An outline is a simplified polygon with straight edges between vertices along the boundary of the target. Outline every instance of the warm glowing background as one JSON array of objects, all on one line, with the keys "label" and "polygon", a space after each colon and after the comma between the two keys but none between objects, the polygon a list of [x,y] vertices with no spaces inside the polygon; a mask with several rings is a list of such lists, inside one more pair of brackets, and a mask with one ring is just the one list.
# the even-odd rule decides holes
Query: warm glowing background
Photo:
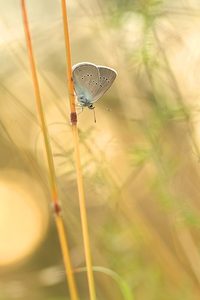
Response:
[{"label": "warm glowing background", "polygon": [[[97,124],[94,124],[92,111],[86,109],[79,117],[81,151],[94,265],[105,267],[118,273],[132,290],[132,300],[196,300],[200,299],[200,134],[200,98],[200,0],[68,0],[73,63],[87,61],[115,68],[119,75],[112,88],[96,106]],[[0,0],[0,85],[1,101],[0,118],[1,150],[0,163],[0,300],[68,300],[61,256],[50,203],[47,167],[44,152],[41,131],[38,125],[20,10],[20,0]],[[74,267],[78,268],[85,265],[84,259],[70,129],[69,123],[64,44],[60,0],[27,0],[28,11],[43,101],[53,150],[59,189]],[[109,276],[95,271],[95,278],[99,300],[123,300],[119,285]],[[86,273],[76,273],[81,300],[88,300]]]}]

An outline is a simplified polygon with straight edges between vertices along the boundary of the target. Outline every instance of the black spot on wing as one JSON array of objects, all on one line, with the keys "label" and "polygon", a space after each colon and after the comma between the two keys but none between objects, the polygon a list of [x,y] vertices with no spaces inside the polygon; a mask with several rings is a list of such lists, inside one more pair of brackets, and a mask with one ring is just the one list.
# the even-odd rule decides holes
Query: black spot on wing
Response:
[{"label": "black spot on wing", "polygon": [[95,95],[99,87],[99,71],[96,65],[89,63],[81,63],[74,66],[73,67],[73,78],[75,87],[75,91],[78,97],[80,91],[82,91],[87,94],[89,94],[92,99],[94,95]]}]

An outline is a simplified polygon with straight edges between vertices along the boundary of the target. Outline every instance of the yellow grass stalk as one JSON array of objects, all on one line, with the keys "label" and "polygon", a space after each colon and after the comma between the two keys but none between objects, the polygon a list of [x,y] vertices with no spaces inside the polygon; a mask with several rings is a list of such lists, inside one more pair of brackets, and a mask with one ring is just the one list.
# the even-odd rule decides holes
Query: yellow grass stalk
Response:
[{"label": "yellow grass stalk", "polygon": [[66,278],[68,283],[71,300],[79,300],[78,295],[71,263],[68,244],[66,236],[65,231],[64,225],[61,213],[61,208],[59,202],[57,188],[56,178],[54,165],[51,148],[48,135],[42,104],[39,85],[36,68],[30,33],[26,8],[25,0],[21,0],[21,6],[23,21],[24,28],[26,40],[28,54],[30,63],[32,78],[38,115],[40,122],[43,135],[48,164],[49,169],[50,181],[51,193],[52,199],[55,215],[55,220],[58,234],[61,248],[62,252],[66,275]]},{"label": "yellow grass stalk", "polygon": [[75,106],[74,86],[73,81],[72,75],[71,52],[69,32],[68,24],[67,7],[65,0],[61,0],[62,4],[62,12],[63,20],[64,34],[66,50],[67,74],[67,80],[69,96],[71,115],[71,119],[73,138],[75,157],[76,170],[79,201],[81,219],[82,227],[83,238],[87,272],[88,284],[89,288],[90,300],[96,300],[96,295],[93,272],[90,246],[90,242],[88,228],[87,216],[85,200],[85,195],[84,190],[82,173],[80,156],[79,143],[78,129],[77,124],[77,116]]}]

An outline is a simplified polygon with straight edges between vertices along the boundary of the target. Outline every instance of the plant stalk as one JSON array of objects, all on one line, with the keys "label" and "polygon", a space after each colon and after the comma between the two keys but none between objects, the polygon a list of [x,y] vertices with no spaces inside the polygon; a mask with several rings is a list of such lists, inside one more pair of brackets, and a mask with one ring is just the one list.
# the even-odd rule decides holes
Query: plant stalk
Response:
[{"label": "plant stalk", "polygon": [[68,86],[70,107],[71,115],[71,119],[73,139],[75,158],[76,171],[79,202],[81,219],[84,247],[86,264],[88,283],[89,290],[90,300],[96,300],[96,293],[94,280],[90,243],[88,226],[86,206],[85,195],[84,189],[82,172],[80,156],[79,143],[78,129],[77,124],[77,117],[75,105],[74,85],[73,80],[72,73],[71,54],[70,39],[69,35],[68,18],[66,0],[62,0],[62,11],[64,34],[66,50],[67,74],[67,82]]},{"label": "plant stalk", "polygon": [[25,0],[21,0],[21,5],[22,15],[26,41],[27,49],[30,65],[32,78],[36,104],[37,109],[38,113],[38,118],[40,122],[43,136],[48,165],[49,171],[50,183],[51,193],[51,197],[55,214],[55,220],[61,249],[64,263],[67,282],[68,283],[71,300],[78,300],[78,294],[75,282],[74,275],[72,268],[69,249],[62,216],[61,213],[61,209],[58,198],[57,185],[56,180],[55,169],[53,159],[52,152],[49,140],[45,118],[43,110],[38,79],[36,67],[32,45],[31,36],[29,28],[27,12],[26,7]]}]

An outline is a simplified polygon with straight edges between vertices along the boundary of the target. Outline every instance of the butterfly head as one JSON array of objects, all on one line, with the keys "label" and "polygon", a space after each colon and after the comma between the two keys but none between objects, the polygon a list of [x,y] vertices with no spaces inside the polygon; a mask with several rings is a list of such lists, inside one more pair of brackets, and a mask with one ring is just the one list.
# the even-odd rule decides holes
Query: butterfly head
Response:
[{"label": "butterfly head", "polygon": [[95,108],[93,104],[89,104],[91,105],[88,105],[89,110],[90,109],[94,109]]}]

